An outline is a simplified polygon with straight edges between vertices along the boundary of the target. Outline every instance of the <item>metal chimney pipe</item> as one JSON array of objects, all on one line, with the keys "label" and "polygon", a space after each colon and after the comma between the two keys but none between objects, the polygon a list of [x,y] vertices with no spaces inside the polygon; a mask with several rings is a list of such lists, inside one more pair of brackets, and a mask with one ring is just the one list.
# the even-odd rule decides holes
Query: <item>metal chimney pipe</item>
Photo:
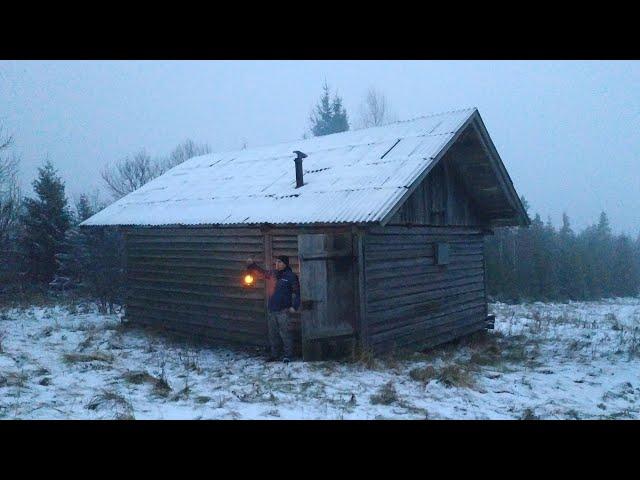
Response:
[{"label": "metal chimney pipe", "polygon": [[296,182],[296,188],[303,186],[303,177],[302,160],[308,156],[300,151],[293,151],[297,155],[294,160],[295,164]]}]

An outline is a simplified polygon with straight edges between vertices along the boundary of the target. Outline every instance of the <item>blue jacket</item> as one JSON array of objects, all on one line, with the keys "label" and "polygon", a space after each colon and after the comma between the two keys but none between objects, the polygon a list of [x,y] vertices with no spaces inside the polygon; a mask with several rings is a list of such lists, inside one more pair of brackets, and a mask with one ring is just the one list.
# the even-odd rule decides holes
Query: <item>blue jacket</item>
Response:
[{"label": "blue jacket", "polygon": [[254,263],[248,266],[248,270],[255,270],[263,274],[265,278],[270,279],[275,281],[275,285],[271,285],[268,306],[269,312],[275,312],[287,309],[293,306],[294,309],[298,310],[300,306],[300,290],[299,281],[297,275],[288,267],[281,271],[273,270],[267,271]]}]

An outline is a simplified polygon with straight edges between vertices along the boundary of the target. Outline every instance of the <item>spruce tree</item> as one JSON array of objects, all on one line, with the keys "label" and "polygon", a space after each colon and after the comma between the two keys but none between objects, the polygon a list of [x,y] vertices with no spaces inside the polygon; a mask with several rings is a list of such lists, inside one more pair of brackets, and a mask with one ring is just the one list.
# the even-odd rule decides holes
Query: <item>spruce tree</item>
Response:
[{"label": "spruce tree", "polygon": [[[514,251],[514,268],[516,283],[515,289],[518,294],[518,299],[531,299],[533,296],[533,280],[534,270],[533,263],[534,241],[534,230],[533,225],[526,228],[517,228],[514,233],[512,250]],[[528,202],[523,195],[521,201],[528,216],[530,207]]]},{"label": "spruce tree", "polygon": [[533,276],[531,277],[530,298],[542,299],[544,288],[543,283],[544,279],[545,259],[546,252],[544,252],[544,245],[543,234],[544,225],[539,214],[536,213],[530,227],[532,235],[532,262]]},{"label": "spruce tree", "polygon": [[576,235],[571,227],[570,220],[567,214],[563,213],[562,220],[563,224],[557,236],[558,248],[559,253],[557,266],[558,278],[558,298],[561,300],[577,300],[586,297],[585,273],[583,266],[583,258],[580,253]]},{"label": "spruce tree", "polygon": [[113,313],[116,305],[122,303],[125,289],[125,263],[124,240],[122,233],[114,227],[81,227],[77,225],[99,211],[104,206],[96,201],[90,202],[88,196],[83,194],[76,205],[77,215],[77,224],[67,230],[63,249],[56,257],[58,264],[58,269],[52,285],[62,289],[75,288],[81,293],[98,302],[99,309],[103,312]]},{"label": "spruce tree", "polygon": [[80,223],[97,213],[92,206],[87,195],[86,194],[82,194],[79,199],[76,205],[76,211],[77,221]]},{"label": "spruce tree", "polygon": [[594,300],[605,297],[618,296],[635,296],[639,294],[640,284],[640,236],[634,241],[626,235],[613,236],[607,214],[602,212],[597,223],[586,228],[577,235],[573,232],[568,215],[563,214],[562,226],[557,233],[549,221],[544,225],[539,214],[535,215],[530,228],[496,228],[496,234],[487,241],[486,260],[489,293],[493,298],[511,301],[532,300]]},{"label": "spruce tree", "polygon": [[609,296],[621,297],[628,296],[634,296],[638,294],[638,285],[640,282],[640,277],[634,261],[634,246],[632,240],[627,236],[623,234],[614,239],[612,251],[611,278],[611,282]]},{"label": "spruce tree", "polygon": [[25,260],[25,274],[28,279],[36,283],[47,283],[51,281],[57,268],[55,255],[63,250],[63,244],[66,232],[71,225],[72,217],[68,207],[64,184],[51,163],[47,161],[45,165],[38,170],[38,177],[32,184],[37,197],[24,199],[24,212],[22,218],[23,229],[21,243]]},{"label": "spruce tree", "polygon": [[343,106],[342,100],[336,93],[333,100],[332,104],[333,124],[333,128],[334,132],[340,132],[349,130],[348,118],[346,110]]},{"label": "spruce tree", "polygon": [[328,85],[325,81],[323,88],[323,93],[318,103],[314,108],[310,116],[311,126],[311,131],[314,136],[322,136],[349,130],[348,118],[346,110],[343,106],[342,100],[336,93],[332,101],[330,97],[330,90]]},{"label": "spruce tree", "polygon": [[542,292],[543,298],[550,300],[558,297],[558,273],[557,264],[559,256],[557,233],[554,228],[550,217],[548,219],[543,229],[542,235],[543,269],[541,282],[542,284]]},{"label": "spruce tree", "polygon": [[596,299],[611,295],[611,289],[612,277],[611,272],[613,256],[613,246],[611,230],[608,218],[605,212],[601,212],[599,221],[594,230],[591,244],[593,251],[586,254],[592,257],[592,264],[593,268],[592,272],[593,276],[591,283],[593,287],[593,294]]}]

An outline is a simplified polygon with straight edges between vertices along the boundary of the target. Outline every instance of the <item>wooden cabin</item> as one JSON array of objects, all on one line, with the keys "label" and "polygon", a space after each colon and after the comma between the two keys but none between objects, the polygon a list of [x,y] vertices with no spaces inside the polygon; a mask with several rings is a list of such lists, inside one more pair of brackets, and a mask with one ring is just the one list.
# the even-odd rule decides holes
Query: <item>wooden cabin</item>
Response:
[{"label": "wooden cabin", "polygon": [[117,225],[125,231],[128,279],[127,319],[212,341],[267,347],[267,293],[269,286],[260,278],[249,288],[242,283],[248,255],[259,263],[270,266],[275,255],[288,255],[301,283],[302,309],[294,327],[304,360],[322,359],[360,349],[378,354],[404,348],[426,348],[481,330],[488,318],[483,238],[496,226],[528,225],[529,219],[477,110],[469,109],[267,147],[204,155],[184,162],[88,219],[82,226]]}]

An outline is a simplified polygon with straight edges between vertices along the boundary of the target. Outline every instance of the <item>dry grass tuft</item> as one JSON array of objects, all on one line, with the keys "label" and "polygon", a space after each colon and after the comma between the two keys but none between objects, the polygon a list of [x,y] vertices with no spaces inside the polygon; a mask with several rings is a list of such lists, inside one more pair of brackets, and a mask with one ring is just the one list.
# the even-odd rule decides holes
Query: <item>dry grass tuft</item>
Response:
[{"label": "dry grass tuft", "polygon": [[426,383],[436,378],[438,374],[437,370],[433,366],[429,365],[425,367],[420,367],[412,369],[409,373],[410,378],[416,381]]},{"label": "dry grass tuft", "polygon": [[97,361],[108,363],[112,363],[114,359],[113,355],[101,353],[102,352],[82,353],[77,353],[72,352],[63,354],[63,358],[64,362],[68,364],[83,363]]},{"label": "dry grass tuft", "polygon": [[366,349],[361,349],[354,351],[353,362],[361,365],[368,369],[372,369],[377,368],[378,362],[374,355],[373,351]]},{"label": "dry grass tuft", "polygon": [[154,394],[159,396],[166,397],[170,394],[172,390],[165,377],[157,377],[145,371],[128,371],[123,374],[123,378],[126,382],[137,385],[146,384],[152,385]]},{"label": "dry grass tuft", "polygon": [[90,410],[109,409],[114,413],[114,419],[119,420],[134,420],[133,407],[129,401],[121,395],[113,391],[103,390],[101,393],[93,397],[87,405],[86,408]]},{"label": "dry grass tuft", "polygon": [[81,351],[85,350],[90,347],[95,338],[94,334],[90,332],[86,332],[85,334],[85,338],[78,345],[77,350]]},{"label": "dry grass tuft", "polygon": [[457,364],[450,364],[441,369],[438,374],[437,379],[447,387],[453,387],[470,388],[475,386],[475,380],[473,374],[464,366]]},{"label": "dry grass tuft", "polygon": [[539,420],[540,418],[539,416],[534,413],[533,409],[529,408],[526,408],[522,413],[520,417],[518,418],[521,420]]},{"label": "dry grass tuft", "polygon": [[187,384],[186,384],[183,389],[182,389],[172,396],[171,400],[175,401],[182,400],[180,399],[188,400],[191,393],[191,389],[189,385]]},{"label": "dry grass tuft", "polygon": [[397,401],[398,401],[398,396],[392,380],[381,387],[376,394],[371,395],[370,400],[371,404],[389,405]]},{"label": "dry grass tuft", "polygon": [[160,377],[154,382],[153,387],[153,392],[157,395],[163,397],[167,397],[171,393],[172,389],[169,384],[165,377]]},{"label": "dry grass tuft", "polygon": [[23,388],[30,377],[23,371],[21,372],[11,372],[4,375],[0,375],[0,387],[16,387]]},{"label": "dry grass tuft", "polygon": [[224,408],[225,404],[230,400],[229,398],[224,396],[225,395],[218,395],[213,399],[215,403],[215,408]]},{"label": "dry grass tuft", "polygon": [[610,312],[605,315],[605,320],[610,323],[613,330],[616,331],[621,331],[623,330],[623,326],[620,322],[615,314],[616,313]]},{"label": "dry grass tuft", "polygon": [[505,343],[505,341],[502,337],[486,332],[480,332],[480,334],[474,335],[468,340],[467,345],[471,351],[470,363],[474,365],[496,365],[503,359],[502,356],[503,347],[500,346],[500,343]]},{"label": "dry grass tuft", "polygon": [[123,374],[123,379],[129,383],[139,385],[144,383],[148,383],[152,384],[156,382],[158,379],[152,375],[145,371],[129,371]]}]

